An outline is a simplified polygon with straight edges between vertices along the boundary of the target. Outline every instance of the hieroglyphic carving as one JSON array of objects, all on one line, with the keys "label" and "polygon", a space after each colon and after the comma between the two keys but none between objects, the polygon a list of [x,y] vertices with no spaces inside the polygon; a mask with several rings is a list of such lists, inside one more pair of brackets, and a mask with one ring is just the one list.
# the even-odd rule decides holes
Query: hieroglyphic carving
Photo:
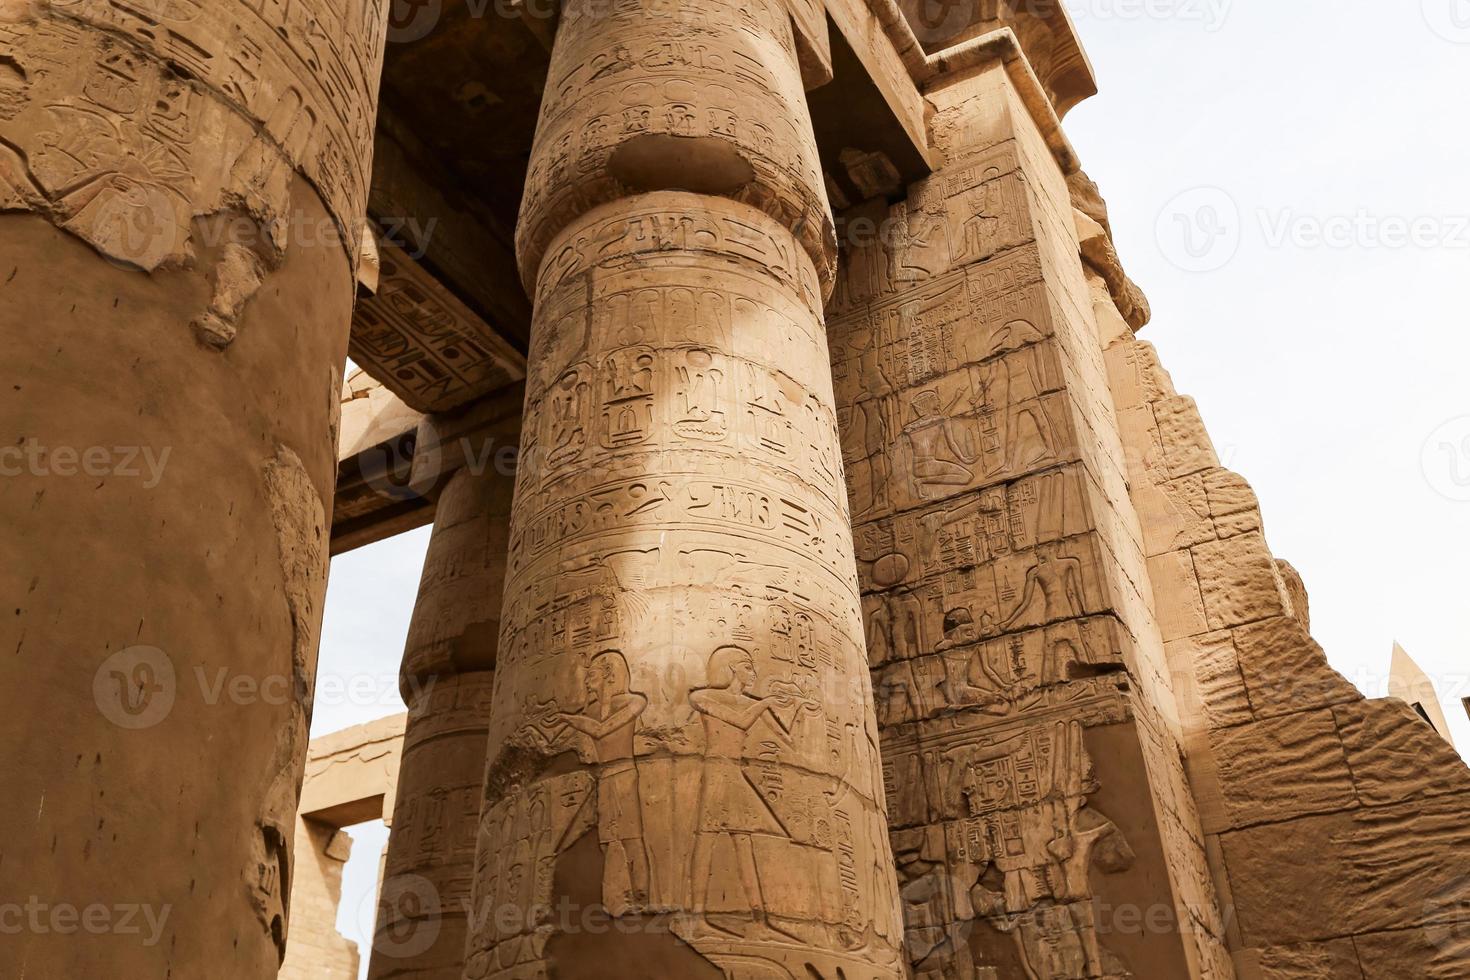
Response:
[{"label": "hieroglyphic carving", "polygon": [[409,920],[440,920],[440,924],[417,933],[421,936],[445,928],[442,919],[462,915],[470,906],[482,786],[475,766],[454,768],[460,760],[481,761],[478,745],[483,740],[489,714],[493,674],[485,671],[451,676],[427,683],[411,705],[404,737],[399,781],[393,807],[393,836],[384,862],[384,891],[399,887],[411,893],[401,902],[390,892],[380,900],[372,974],[403,965],[404,950],[413,948],[410,942],[397,943],[394,937],[414,935],[419,925]]},{"label": "hieroglyphic carving", "polygon": [[901,873],[909,956],[917,975],[954,980],[980,977],[983,964],[995,964],[1036,980],[1077,980],[1130,975],[1100,943],[1090,874],[1125,871],[1134,861],[1133,851],[1115,824],[1088,802],[1099,787],[1084,740],[1084,725],[1122,720],[1128,713],[1116,691],[1112,698],[1059,706],[1005,723],[986,722],[940,731],[918,730],[884,737],[885,764],[892,794],[902,793],[906,805],[893,809],[894,846]]},{"label": "hieroglyphic carving", "polygon": [[[752,204],[784,225],[807,251],[824,285],[831,282],[834,235],[803,90],[789,10],[782,0],[698,0],[675,4],[654,0],[612,4],[588,1],[567,4],[560,23],[517,233],[518,251],[528,288],[552,237],[586,209],[636,190],[686,187]],[[647,165],[652,158],[664,158],[663,170]],[[662,140],[683,140],[678,149]],[[687,164],[680,153],[696,153]],[[630,155],[640,166],[626,167]]]},{"label": "hieroglyphic carving", "polygon": [[[571,757],[595,785],[582,834],[596,829],[601,861],[600,903],[614,916],[657,915],[696,952],[730,976],[774,976],[899,975],[897,899],[882,814],[876,731],[862,650],[860,600],[843,491],[836,423],[812,265],[779,226],[751,207],[712,198],[659,194],[600,209],[567,230],[544,265],[533,332],[522,464],[516,501],[491,736],[487,821],[518,792],[548,785],[541,760]],[[511,976],[539,926],[518,933],[479,930],[470,942],[472,976]],[[691,216],[689,236],[655,245],[629,229],[648,226],[653,212]]]},{"label": "hieroglyphic carving", "polygon": [[386,3],[381,0],[354,0],[342,6],[317,0],[149,3],[51,0],[24,18],[0,23],[0,60],[6,67],[0,110],[0,206],[38,211],[112,257],[149,270],[194,255],[191,224],[194,217],[238,210],[262,223],[270,249],[284,250],[290,229],[289,176],[296,170],[312,181],[332,214],[351,262],[357,259],[358,218],[365,210]]},{"label": "hieroglyphic carving", "polygon": [[407,404],[421,411],[442,411],[460,406],[525,377],[524,358],[484,321],[399,248],[385,241],[379,243],[380,273],[376,292],[355,305],[349,353],[355,362],[364,367]]},{"label": "hieroglyphic carving", "polygon": [[[1001,267],[1012,268],[1020,250],[1033,256],[1032,282],[1040,282],[1041,270],[1034,245],[1040,235],[1038,214],[1041,205],[1020,170],[1021,160],[1015,141],[1008,141],[910,186],[908,197],[888,208],[881,234],[857,237],[844,259],[844,273],[827,310],[839,316],[894,296],[913,297],[909,290],[930,280],[963,271],[974,272],[978,264],[994,258]],[[987,291],[991,301],[1015,301],[1003,291]]]},{"label": "hieroglyphic carving", "polygon": [[1131,720],[1129,665],[1137,648],[1121,612],[1124,588],[1102,528],[1107,516],[1085,446],[1090,434],[1077,405],[1074,326],[1060,290],[1035,191],[1023,175],[1016,143],[1007,141],[911,187],[908,200],[889,208],[887,234],[853,243],[829,309],[833,371],[863,596],[864,624],[878,710],[893,844],[904,899],[906,951],[916,978],[986,980],[1012,975],[1038,980],[1076,980],[1130,975],[1099,938],[1090,876],[1128,870],[1134,854],[1114,824],[1088,801],[1099,790],[1084,743],[1087,729]]}]

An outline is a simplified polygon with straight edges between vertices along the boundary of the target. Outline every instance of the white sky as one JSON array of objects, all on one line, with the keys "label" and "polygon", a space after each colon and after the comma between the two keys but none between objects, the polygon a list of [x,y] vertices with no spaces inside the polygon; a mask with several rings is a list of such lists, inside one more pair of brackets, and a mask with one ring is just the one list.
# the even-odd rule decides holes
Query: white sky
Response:
[{"label": "white sky", "polygon": [[[1470,750],[1470,723],[1458,699],[1470,696],[1466,545],[1470,538],[1470,239],[1470,132],[1464,100],[1470,89],[1470,0],[1068,0],[1104,93],[1074,110],[1065,125],[1089,173],[1102,186],[1123,262],[1151,299],[1155,318],[1142,335],[1156,345],[1180,392],[1196,397],[1225,464],[1250,479],[1261,499],[1272,549],[1300,569],[1310,591],[1313,632],[1338,668],[1372,695],[1381,697],[1395,637],[1439,684],[1459,745]],[[335,560],[328,596],[313,735],[402,711],[395,679],[428,535],[427,528]],[[380,829],[360,833],[345,884],[339,927],[368,955],[373,881],[383,837]]]}]

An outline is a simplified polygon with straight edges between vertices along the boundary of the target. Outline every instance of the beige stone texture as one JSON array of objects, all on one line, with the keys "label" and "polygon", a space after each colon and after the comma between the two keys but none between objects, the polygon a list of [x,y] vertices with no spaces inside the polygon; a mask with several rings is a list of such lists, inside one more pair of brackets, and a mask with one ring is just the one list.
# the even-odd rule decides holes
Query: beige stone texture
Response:
[{"label": "beige stone texture", "polygon": [[157,931],[33,931],[8,939],[5,972],[50,977],[210,976],[274,977],[286,944],[297,797],[305,754],[327,562],[336,422],[366,198],[386,3],[298,3],[289,27],[284,6],[217,0],[208,4],[8,3],[0,17],[0,332],[6,337],[4,445],[33,450],[35,463],[0,487],[9,556],[0,589],[15,602],[5,620],[6,690],[31,693],[6,710],[0,737],[26,759],[11,772],[1,845],[6,890],[60,907],[101,903],[152,911]]},{"label": "beige stone texture", "polygon": [[424,980],[459,980],[463,972],[490,713],[509,535],[513,477],[490,466],[458,469],[440,494],[401,671],[401,690],[409,711],[368,977]]},{"label": "beige stone texture", "polygon": [[[834,237],[787,6],[707,0],[670,7],[568,5],[559,26],[517,233],[521,271],[536,300],[476,865],[466,977],[601,976],[609,968],[645,976],[902,976],[898,899],[886,830],[881,772],[821,307],[833,277]],[[581,925],[590,908],[615,919],[611,931]]]},{"label": "beige stone texture", "polygon": [[352,839],[345,831],[308,819],[298,819],[295,837],[295,859],[296,877],[291,891],[292,930],[278,980],[357,980],[360,955],[356,944],[345,939],[335,930],[338,908],[341,901],[343,868],[351,853]]},{"label": "beige stone texture", "polygon": [[[1171,729],[1172,681],[1151,594],[1142,528],[1127,496],[1125,458],[1066,182],[1001,64],[929,88],[935,149],[946,165],[887,211],[896,235],[848,250],[828,312],[834,376],[883,752],[910,965],[922,978],[1228,976],[1230,968],[1200,828]],[[1171,635],[1190,636],[1206,627],[1205,605],[1191,571],[1197,618],[1168,626]],[[1139,931],[1106,918],[1115,911],[1161,916],[1164,926]]]},{"label": "beige stone texture", "polygon": [[309,744],[295,835],[296,872],[291,885],[292,928],[280,974],[281,980],[357,980],[361,951],[337,932],[343,870],[351,854],[353,840],[342,828],[391,816],[403,749],[406,715],[397,715],[318,737]]},{"label": "beige stone texture", "polygon": [[1361,978],[1456,977],[1470,975],[1470,944],[1465,937],[1465,882],[1470,879],[1470,773],[1437,731],[1402,700],[1369,701],[1331,667],[1311,635],[1306,587],[1297,571],[1269,553],[1254,495],[1241,477],[1220,468],[1194,404],[1177,394],[1150,346],[1114,330],[1105,356],[1126,442],[1130,491],[1143,524],[1157,617],[1174,635],[1167,645],[1191,790],[1207,832],[1206,849],[1238,978]]}]

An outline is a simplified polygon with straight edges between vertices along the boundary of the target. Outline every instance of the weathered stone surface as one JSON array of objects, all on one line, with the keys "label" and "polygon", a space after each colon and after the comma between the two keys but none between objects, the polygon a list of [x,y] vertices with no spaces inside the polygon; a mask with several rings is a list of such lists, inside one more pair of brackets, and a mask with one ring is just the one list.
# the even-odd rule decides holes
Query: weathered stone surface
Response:
[{"label": "weathered stone surface", "polygon": [[1451,746],[1409,705],[1396,699],[1345,702],[1332,708],[1347,754],[1357,792],[1364,805],[1372,806],[1402,802],[1411,798],[1449,793],[1470,794],[1470,773]]},{"label": "weathered stone surface", "polygon": [[1238,980],[1365,980],[1353,940],[1344,939],[1325,943],[1314,943],[1249,950],[1241,953],[1237,965]]},{"label": "weathered stone surface", "polygon": [[1253,722],[1218,732],[1213,740],[1213,750],[1218,767],[1226,813],[1232,827],[1281,821],[1307,814],[1348,810],[1357,804],[1352,776],[1331,710],[1308,713],[1300,713],[1260,722]]},{"label": "weathered stone surface", "polygon": [[309,745],[296,828],[296,869],[291,885],[292,927],[280,976],[284,980],[357,980],[361,951],[337,932],[344,867],[351,854],[353,840],[342,828],[391,816],[403,745],[406,716],[396,715],[315,738]]},{"label": "weathered stone surface", "polygon": [[1192,399],[1180,395],[1154,402],[1153,408],[1164,454],[1163,466],[1171,479],[1219,467],[1219,462],[1199,415],[1197,406]]},{"label": "weathered stone surface", "polygon": [[[1146,580],[1139,531],[1126,506],[1122,455],[1065,183],[1022,113],[991,114],[994,105],[1016,106],[1003,70],[931,91],[935,146],[948,164],[889,211],[901,233],[847,253],[827,323],[858,559],[910,965],[921,977],[1093,977],[1205,975],[1204,963],[1229,964],[1219,940],[1197,921],[1220,922],[1193,807],[1172,797],[1185,786],[1176,746],[1132,717],[1167,681],[1161,641],[1134,583]],[[1162,914],[1164,926],[1129,930],[1103,918],[1113,907]],[[1197,585],[1192,585],[1199,610],[1181,635],[1208,629]]]},{"label": "weathered stone surface", "polygon": [[1303,579],[1295,567],[1285,560],[1277,559],[1277,569],[1289,602],[1290,613],[1300,624],[1303,630],[1309,634],[1311,629],[1309,596]]},{"label": "weathered stone surface", "polygon": [[1365,980],[1396,978],[1422,978],[1426,980],[1451,980],[1470,975],[1470,917],[1465,914],[1466,902],[1470,900],[1470,889],[1461,886],[1456,893],[1437,897],[1458,902],[1459,915],[1440,924],[1411,929],[1357,935],[1353,940]]},{"label": "weathered stone surface", "polygon": [[509,538],[513,474],[485,464],[457,470],[440,495],[400,674],[401,692],[409,710],[378,910],[369,976],[375,980],[410,977],[416,980],[458,980],[462,977],[475,871],[475,857]]},{"label": "weathered stone surface", "polygon": [[1446,795],[1399,805],[1312,816],[1222,834],[1221,840],[1244,940],[1248,946],[1290,945],[1355,934],[1422,927],[1432,923],[1464,926],[1463,883],[1470,879],[1470,823],[1464,796]]},{"label": "weathered stone surface", "polygon": [[0,521],[9,533],[0,590],[16,599],[4,625],[6,690],[49,692],[8,705],[0,736],[26,758],[12,773],[0,835],[7,888],[57,904],[151,908],[158,933],[150,943],[120,930],[34,933],[12,939],[5,972],[38,976],[199,976],[274,977],[288,932],[296,804],[306,747],[326,566],[336,424],[366,189],[386,3],[357,0],[283,5],[234,2],[151,4],[6,4],[0,22],[0,332],[6,339],[4,445],[35,448],[37,464],[0,484]]},{"label": "weathered stone surface", "polygon": [[[1183,700],[1183,690],[1188,687],[1194,692],[1199,709],[1209,727],[1224,728],[1249,722],[1254,716],[1231,633],[1221,631],[1201,634],[1169,643],[1169,658],[1172,663],[1180,666],[1187,679],[1176,682],[1176,691]],[[1157,587],[1157,579],[1151,574]]]},{"label": "weathered stone surface", "polygon": [[404,250],[385,240],[378,243],[379,261],[378,278],[371,295],[360,300],[354,311],[349,353],[355,362],[368,370],[409,407],[424,412],[450,410],[524,379],[524,359],[501,335],[431,275]]},{"label": "weathered stone surface", "polygon": [[282,980],[357,980],[360,955],[356,944],[345,939],[336,931],[336,919],[341,898],[343,868],[351,853],[352,839],[345,831],[310,820],[298,820],[295,839],[295,876],[291,892],[292,932],[278,977]]},{"label": "weathered stone surface", "polygon": [[1288,616],[1278,616],[1233,630],[1234,645],[1253,709],[1258,717],[1265,718],[1359,700],[1362,695],[1345,678],[1327,666],[1325,653],[1306,633],[1298,621]]},{"label": "weathered stone surface", "polygon": [[[821,303],[829,291],[835,244],[785,5],[708,0],[669,11],[636,5],[568,7],[560,25],[518,232],[521,273],[536,295],[526,399],[478,846],[466,977],[600,974],[608,961],[659,976],[790,975],[901,977],[899,903],[883,815],[884,798]],[[592,935],[579,921],[595,905],[626,927]]]},{"label": "weathered stone surface", "polygon": [[1289,610],[1281,590],[1274,563],[1261,536],[1248,534],[1196,546],[1191,552],[1210,629],[1230,628],[1288,614]]}]

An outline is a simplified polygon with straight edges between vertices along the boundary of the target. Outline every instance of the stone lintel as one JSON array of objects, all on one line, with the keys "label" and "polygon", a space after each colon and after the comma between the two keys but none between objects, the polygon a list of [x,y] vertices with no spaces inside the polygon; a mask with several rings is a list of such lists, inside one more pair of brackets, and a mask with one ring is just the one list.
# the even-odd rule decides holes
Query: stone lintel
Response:
[{"label": "stone lintel", "polygon": [[515,466],[508,450],[517,445],[524,389],[520,383],[455,411],[435,414],[414,411],[363,371],[351,378],[344,396],[331,548],[335,556],[426,525],[433,520],[435,498],[450,476],[464,466]]},{"label": "stone lintel", "polygon": [[[827,12],[836,29],[832,38],[837,83],[810,94],[813,122],[825,160],[834,160],[830,139],[824,138],[837,107],[832,102],[846,93],[853,70],[844,71],[843,62],[853,63],[866,77],[863,83],[875,88],[888,115],[901,129],[907,142],[903,153],[889,152],[902,174],[911,181],[925,175],[935,167],[926,129],[924,100],[918,88],[916,69],[923,68],[923,54],[912,41],[911,33],[905,40],[906,25],[895,9],[886,21],[874,8],[882,5],[883,0],[827,0]],[[921,172],[912,173],[915,156]],[[851,53],[850,62],[843,49]]]},{"label": "stone lintel", "polygon": [[1061,113],[1044,86],[1015,32],[1010,27],[1004,27],[930,56],[926,59],[927,71],[921,82],[926,92],[953,84],[998,63],[1003,66],[1018,95],[1065,177],[1080,170],[1080,160],[1061,126]]},{"label": "stone lintel", "polygon": [[309,746],[299,812],[300,817],[336,828],[341,828],[376,819],[391,811],[391,799],[396,782],[407,715],[402,713],[322,736],[312,741]]},{"label": "stone lintel", "polygon": [[525,358],[492,326],[473,311],[417,261],[393,227],[377,227],[378,273],[375,293],[360,300],[355,308],[349,351],[352,359],[412,408],[424,411],[444,411],[457,408],[525,378]]},{"label": "stone lintel", "polygon": [[942,5],[936,18],[926,0],[896,0],[919,45],[932,61],[934,56],[965,47],[968,43],[999,30],[1009,30],[1016,36],[1027,60],[1032,64],[1050,102],[1059,116],[1064,116],[1074,106],[1098,93],[1096,77],[1065,4],[1059,0],[1003,0],[996,2]]}]

